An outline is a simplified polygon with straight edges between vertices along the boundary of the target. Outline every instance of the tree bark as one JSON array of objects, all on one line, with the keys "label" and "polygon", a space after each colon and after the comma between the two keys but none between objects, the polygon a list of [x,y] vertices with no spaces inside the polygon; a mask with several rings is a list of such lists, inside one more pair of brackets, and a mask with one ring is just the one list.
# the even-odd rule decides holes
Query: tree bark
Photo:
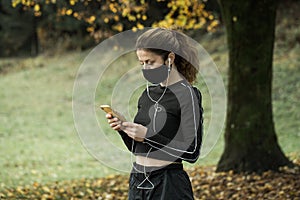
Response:
[{"label": "tree bark", "polygon": [[217,167],[217,171],[252,172],[260,172],[268,170],[277,170],[280,166],[291,165],[291,163],[284,154],[278,144],[274,126],[272,110],[272,66],[275,28],[276,8],[277,4],[276,0],[246,0],[242,1],[232,0],[220,0],[221,9],[227,33],[227,39],[229,51],[229,71],[228,98],[227,117],[225,133],[225,148]]}]

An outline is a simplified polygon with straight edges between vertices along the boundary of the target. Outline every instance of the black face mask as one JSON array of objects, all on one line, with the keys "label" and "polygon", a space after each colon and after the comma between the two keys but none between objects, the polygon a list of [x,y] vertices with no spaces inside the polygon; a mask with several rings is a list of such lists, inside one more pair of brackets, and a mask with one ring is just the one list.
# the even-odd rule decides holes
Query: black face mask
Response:
[{"label": "black face mask", "polygon": [[164,81],[168,78],[169,72],[169,67],[168,67],[165,65],[160,65],[162,66],[152,69],[142,69],[143,75],[145,79],[154,84],[158,84]]}]

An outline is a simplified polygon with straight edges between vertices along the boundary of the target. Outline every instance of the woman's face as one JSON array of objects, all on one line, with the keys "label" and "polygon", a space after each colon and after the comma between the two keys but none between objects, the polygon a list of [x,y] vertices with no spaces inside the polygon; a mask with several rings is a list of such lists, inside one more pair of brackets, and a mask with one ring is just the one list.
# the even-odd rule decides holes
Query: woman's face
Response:
[{"label": "woman's face", "polygon": [[136,53],[138,58],[138,59],[140,63],[144,67],[148,69],[151,69],[156,68],[164,64],[164,61],[161,56],[158,55],[150,51],[145,50],[141,49],[139,51],[138,49]]}]

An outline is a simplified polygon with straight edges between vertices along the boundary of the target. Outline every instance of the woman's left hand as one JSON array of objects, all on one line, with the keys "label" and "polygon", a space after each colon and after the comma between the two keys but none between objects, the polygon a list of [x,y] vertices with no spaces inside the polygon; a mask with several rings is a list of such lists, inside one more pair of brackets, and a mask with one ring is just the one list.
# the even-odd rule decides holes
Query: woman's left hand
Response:
[{"label": "woman's left hand", "polygon": [[145,126],[135,123],[129,122],[123,122],[121,128],[128,136],[137,141],[142,142],[143,142],[146,135],[147,129]]}]

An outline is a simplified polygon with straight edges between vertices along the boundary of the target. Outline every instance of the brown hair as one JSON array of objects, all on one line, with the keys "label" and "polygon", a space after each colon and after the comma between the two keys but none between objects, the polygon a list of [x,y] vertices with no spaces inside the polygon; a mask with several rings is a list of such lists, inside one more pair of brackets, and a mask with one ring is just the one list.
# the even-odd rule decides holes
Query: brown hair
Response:
[{"label": "brown hair", "polygon": [[188,37],[184,34],[180,32],[163,28],[154,28],[156,29],[151,29],[143,33],[137,40],[136,45],[136,50],[141,49],[152,52],[156,54],[161,56],[165,61],[167,58],[169,53],[172,52],[175,54],[175,60],[174,62],[176,66],[178,71],[191,83],[195,82],[199,67],[198,52],[194,44],[191,43]]}]

